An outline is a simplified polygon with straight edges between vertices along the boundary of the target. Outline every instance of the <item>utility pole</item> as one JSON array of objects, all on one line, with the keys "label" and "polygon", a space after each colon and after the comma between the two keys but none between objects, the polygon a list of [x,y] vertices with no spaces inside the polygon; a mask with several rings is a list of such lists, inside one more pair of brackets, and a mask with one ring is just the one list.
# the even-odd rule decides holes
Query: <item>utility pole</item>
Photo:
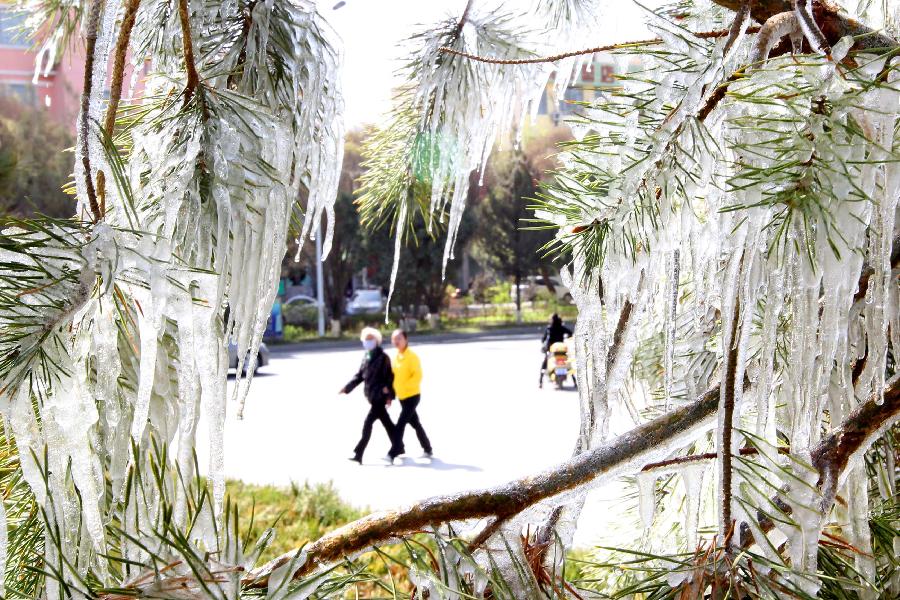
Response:
[{"label": "utility pole", "polygon": [[317,225],[315,236],[316,256],[316,287],[317,303],[318,333],[319,337],[324,337],[325,333],[324,281],[323,273],[322,252],[321,229],[321,221]]}]

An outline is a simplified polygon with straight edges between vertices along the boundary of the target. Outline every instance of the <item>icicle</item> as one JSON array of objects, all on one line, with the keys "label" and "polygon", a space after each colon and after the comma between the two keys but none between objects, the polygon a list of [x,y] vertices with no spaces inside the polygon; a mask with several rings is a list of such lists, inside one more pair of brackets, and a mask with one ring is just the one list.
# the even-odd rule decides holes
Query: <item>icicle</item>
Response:
[{"label": "icicle", "polygon": [[637,473],[636,480],[639,492],[639,511],[645,528],[651,528],[656,510],[655,488],[658,474],[652,471]]},{"label": "icicle", "polygon": [[395,287],[398,273],[402,244],[403,233],[407,216],[407,203],[403,202],[399,208],[397,230],[395,233],[393,262],[392,265],[389,286],[389,291],[385,309],[385,324],[389,323],[390,309],[390,305]]},{"label": "icicle", "polygon": [[672,253],[669,263],[667,285],[669,306],[666,307],[665,320],[664,377],[665,409],[667,412],[671,405],[673,381],[675,342],[677,323],[677,314],[679,290],[680,258],[680,251],[676,248]]},{"label": "icicle", "polygon": [[685,512],[684,529],[687,551],[692,553],[698,546],[698,524],[702,485],[706,469],[706,465],[687,465],[680,471],[685,495]]}]

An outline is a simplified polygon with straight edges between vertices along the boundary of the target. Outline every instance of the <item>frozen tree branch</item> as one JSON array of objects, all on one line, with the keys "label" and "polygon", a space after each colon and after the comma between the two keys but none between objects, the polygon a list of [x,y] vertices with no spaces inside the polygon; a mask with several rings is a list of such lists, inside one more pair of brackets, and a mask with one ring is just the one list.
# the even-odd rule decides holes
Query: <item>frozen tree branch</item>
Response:
[{"label": "frozen tree branch", "polygon": [[[307,561],[295,572],[295,579],[307,575],[318,568],[397,536],[420,530],[438,522],[495,516],[502,519],[521,512],[539,501],[588,484],[599,478],[626,470],[656,448],[669,446],[673,440],[710,421],[718,408],[720,391],[717,386],[691,404],[661,416],[595,449],[541,474],[521,479],[496,488],[458,495],[431,498],[406,509],[370,515],[332,532],[306,547]],[[841,426],[819,444],[812,454],[814,466],[823,474],[818,485],[834,489],[852,457],[865,449],[887,428],[900,419],[900,375],[888,381],[882,405],[872,397],[851,413]],[[247,574],[243,579],[244,586],[251,588],[265,587],[271,574],[297,554],[294,550]]]},{"label": "frozen tree branch", "polygon": [[110,97],[105,118],[104,128],[107,134],[111,139],[115,126],[116,116],[121,95],[126,61],[131,34],[141,0],[127,0],[121,28],[114,52],[114,62],[112,72],[110,88]]},{"label": "frozen tree branch", "polygon": [[[104,128],[107,136],[112,139],[115,126],[118,107],[121,96],[126,59],[128,51],[131,33],[135,22],[140,0],[127,0],[124,14],[114,53],[114,59],[110,87],[110,96],[105,117]],[[99,212],[102,218],[106,213],[105,175],[102,170],[97,173],[97,194],[99,198]]]},{"label": "frozen tree branch", "polygon": [[[616,50],[620,50],[645,46],[662,44],[663,40],[659,38],[649,38],[651,39],[638,40],[590,48],[571,51],[550,56],[519,59],[502,59],[472,54],[446,47],[440,48],[440,52],[463,57],[478,62],[506,65],[527,64],[533,64],[553,62],[576,56]],[[693,33],[694,36],[703,39],[718,38],[730,35],[730,30],[725,29]],[[754,33],[760,29],[757,27],[748,28],[748,33]]]},{"label": "frozen tree branch", "polygon": [[[817,484],[823,493],[823,506],[820,507],[823,513],[827,514],[836,500],[841,501],[837,491],[842,476],[852,458],[866,451],[882,433],[900,420],[900,373],[886,383],[883,402],[879,404],[874,396],[857,407],[841,424],[818,444],[811,454],[812,464],[820,474]],[[757,518],[761,532],[767,533],[774,528],[774,523],[765,513],[759,513]],[[780,497],[776,496],[771,501],[786,514],[792,513],[792,507]],[[754,541],[752,534],[745,528],[742,532],[741,547],[748,548]]]},{"label": "frozen tree branch", "polygon": [[199,85],[199,77],[194,59],[193,50],[193,46],[187,0],[178,0],[178,8],[183,40],[183,48],[186,74],[187,76],[184,105],[186,106],[190,101],[195,93]]},{"label": "frozen tree branch", "polygon": [[79,118],[79,127],[81,160],[84,171],[85,186],[91,212],[95,223],[103,217],[99,206],[91,172],[90,156],[89,152],[90,102],[93,85],[93,74],[96,45],[100,18],[103,6],[103,0],[93,0],[90,6],[85,35],[86,53],[86,61],[84,69],[83,89],[81,99],[81,112]]},{"label": "frozen tree branch", "polygon": [[[851,35],[856,38],[855,50],[873,50],[897,49],[898,45],[895,40],[868,27],[851,18],[840,10],[837,6],[826,0],[813,0],[812,5],[812,21],[818,28],[827,43],[832,46],[844,36]],[[794,0],[750,0],[750,15],[757,22],[764,23],[777,14],[794,11]],[[738,12],[745,0],[713,0],[716,4]]]},{"label": "frozen tree branch", "polygon": [[[431,498],[405,509],[374,514],[347,525],[323,537],[306,547],[307,560],[294,576],[299,578],[322,566],[400,535],[417,531],[436,523],[465,519],[492,517],[505,518],[519,513],[540,501],[589,484],[599,478],[639,468],[641,459],[689,435],[698,428],[710,423],[718,407],[719,391],[717,386],[694,402],[641,425],[593,450],[579,455],[553,469],[494,488],[450,496]],[[290,552],[249,573],[243,580],[247,587],[263,587],[274,570],[288,562],[297,552]]]},{"label": "frozen tree branch", "polygon": [[877,402],[877,395],[857,407],[843,422],[841,426],[820,442],[812,454],[812,464],[820,473],[818,484],[823,490],[825,509],[829,509],[833,503],[840,480],[852,458],[867,450],[877,437],[900,419],[900,374],[896,374],[885,386],[883,402]]},{"label": "frozen tree branch", "polygon": [[732,450],[735,416],[735,392],[739,350],[738,343],[741,308],[739,299],[735,301],[727,350],[724,379],[721,388],[721,394],[719,411],[721,427],[718,452],[721,462],[721,496],[720,533],[727,547],[731,546],[731,542],[727,532],[733,531],[732,506],[733,495],[732,490]]}]

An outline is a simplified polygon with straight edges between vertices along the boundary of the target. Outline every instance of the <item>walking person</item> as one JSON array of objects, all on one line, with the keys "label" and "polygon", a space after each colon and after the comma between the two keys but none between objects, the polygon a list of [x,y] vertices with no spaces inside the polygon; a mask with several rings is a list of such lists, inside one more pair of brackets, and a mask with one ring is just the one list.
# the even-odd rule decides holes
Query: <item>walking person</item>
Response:
[{"label": "walking person", "polygon": [[417,414],[417,407],[420,401],[420,386],[422,378],[422,370],[419,357],[409,348],[407,333],[402,329],[396,329],[390,338],[397,351],[392,358],[392,364],[394,376],[394,387],[401,406],[401,413],[396,424],[394,442],[390,453],[392,458],[405,453],[403,438],[406,425],[409,424],[414,430],[426,457],[432,457],[432,446]]},{"label": "walking person", "polygon": [[[364,421],[362,435],[349,460],[362,464],[362,457],[370,438],[375,421],[381,421],[393,446],[395,438],[395,427],[387,412],[387,407],[394,396],[393,382],[394,378],[390,359],[381,347],[382,339],[381,333],[377,329],[366,327],[361,332],[360,339],[366,352],[359,370],[347,385],[340,390],[340,394],[347,394],[360,384],[364,383],[364,393],[370,405],[370,409]],[[389,455],[394,458],[390,450]]]}]

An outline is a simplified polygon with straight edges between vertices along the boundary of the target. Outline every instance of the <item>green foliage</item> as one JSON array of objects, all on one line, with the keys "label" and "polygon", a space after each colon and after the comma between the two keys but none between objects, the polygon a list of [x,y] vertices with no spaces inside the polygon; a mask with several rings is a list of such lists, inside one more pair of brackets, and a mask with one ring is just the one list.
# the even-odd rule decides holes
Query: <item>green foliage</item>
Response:
[{"label": "green foliage", "polygon": [[505,280],[497,283],[485,289],[484,296],[485,301],[494,304],[505,304],[510,302],[512,285],[509,281]]},{"label": "green foliage", "polygon": [[6,98],[0,98],[0,211],[21,216],[31,216],[38,213],[56,217],[68,217],[74,213],[74,199],[62,190],[71,177],[73,157],[66,150],[72,146],[74,138],[65,128],[49,119],[47,113],[36,108],[28,107]]},{"label": "green foliage", "polygon": [[315,305],[308,303],[293,303],[288,305],[284,305],[282,309],[283,319],[285,325],[291,325],[303,328],[312,329],[317,327],[318,317],[318,310]]},{"label": "green foliage", "polygon": [[532,168],[522,150],[515,150],[504,154],[495,154],[491,160],[491,167],[494,172],[495,183],[475,208],[478,225],[474,241],[477,256],[490,268],[502,275],[523,277],[550,262],[542,258],[540,249],[552,240],[553,234],[548,230],[528,227],[530,214],[528,207],[537,193],[537,183],[541,175]]},{"label": "green foliage", "polygon": [[366,244],[365,233],[360,224],[360,218],[354,205],[354,198],[350,193],[340,191],[335,203],[335,230],[331,250],[323,265],[323,272],[325,280],[324,292],[326,304],[329,312],[335,319],[343,315],[346,302],[345,290],[352,279],[354,273],[365,265],[365,255]]},{"label": "green foliage", "polygon": [[363,516],[367,512],[351,506],[342,500],[332,484],[293,484],[288,488],[252,485],[237,481],[228,481],[226,487],[229,495],[237,506],[239,519],[247,525],[249,537],[256,539],[268,528],[275,528],[277,534],[260,558],[260,562],[265,562],[317,539],[326,532]]}]

